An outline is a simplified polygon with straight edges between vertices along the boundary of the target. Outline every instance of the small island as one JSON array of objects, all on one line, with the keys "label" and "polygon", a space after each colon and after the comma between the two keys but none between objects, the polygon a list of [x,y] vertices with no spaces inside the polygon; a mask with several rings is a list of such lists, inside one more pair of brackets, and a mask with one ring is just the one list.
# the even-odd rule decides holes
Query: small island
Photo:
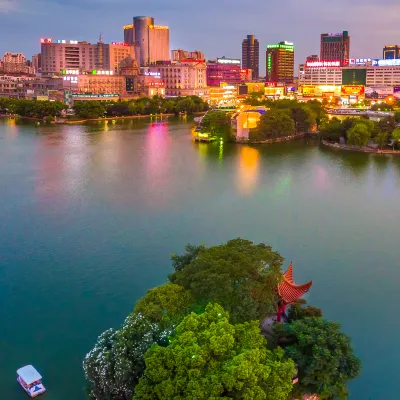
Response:
[{"label": "small island", "polygon": [[254,93],[237,109],[221,109],[209,110],[192,132],[196,141],[213,141],[217,140],[227,142],[260,144],[267,143],[274,143],[301,138],[310,133],[315,133],[320,125],[327,116],[325,108],[319,101],[311,100],[305,103],[287,99],[279,100],[259,100],[258,93]]},{"label": "small island", "polygon": [[119,329],[109,329],[100,335],[94,347],[87,355],[83,363],[89,396],[96,400],[117,399],[158,400],[173,399],[206,399],[214,398],[268,400],[320,399],[344,398],[348,393],[347,383],[359,375],[361,363],[354,353],[348,336],[341,332],[339,324],[325,319],[321,310],[307,304],[301,297],[312,287],[312,282],[297,286],[294,281],[292,263],[283,274],[284,259],[269,246],[238,238],[213,247],[187,245],[185,254],[172,256],[173,272],[165,284],[149,290],[136,304],[133,311]]}]

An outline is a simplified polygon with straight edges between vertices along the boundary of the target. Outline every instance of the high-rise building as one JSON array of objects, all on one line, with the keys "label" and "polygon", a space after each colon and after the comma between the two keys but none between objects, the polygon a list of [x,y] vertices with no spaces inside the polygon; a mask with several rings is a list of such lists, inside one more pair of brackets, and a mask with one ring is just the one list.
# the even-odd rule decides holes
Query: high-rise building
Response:
[{"label": "high-rise building", "polygon": [[3,72],[6,73],[22,73],[26,72],[26,60],[25,56],[21,53],[17,53],[7,52],[4,54],[3,61]]},{"label": "high-rise building", "polygon": [[319,61],[319,56],[317,55],[309,55],[311,56],[307,56],[306,61],[308,62],[312,62]]},{"label": "high-rise building", "polygon": [[242,82],[241,70],[241,63],[240,59],[228,59],[224,57],[216,60],[210,61],[207,64],[207,86],[219,86],[223,83],[234,84],[238,84]]},{"label": "high-rise building", "polygon": [[242,45],[242,67],[245,69],[252,69],[252,75],[253,79],[259,79],[259,40],[255,39],[254,35],[247,35],[247,38],[243,40]]},{"label": "high-rise building", "polygon": [[97,44],[91,44],[87,42],[80,42],[73,40],[61,40],[53,41],[51,38],[41,39],[41,72],[45,74],[54,73],[60,73],[64,70],[68,69],[85,71],[98,70],[112,71],[113,73],[117,73],[120,62],[128,56],[135,57],[134,51],[134,47],[124,43],[118,42],[113,42],[109,44],[102,43],[101,37]]},{"label": "high-rise building", "polygon": [[294,44],[289,42],[285,41],[277,44],[273,44],[267,45],[266,58],[267,67],[266,72],[266,80],[270,82],[280,82],[289,84],[293,83],[294,75]]},{"label": "high-rise building", "polygon": [[41,67],[40,65],[41,59],[41,55],[40,53],[32,56],[32,66],[34,69],[35,73],[38,73]]},{"label": "high-rise building", "polygon": [[321,34],[320,49],[320,61],[340,61],[344,66],[350,58],[350,37],[348,31],[344,31],[341,33],[325,33]]},{"label": "high-rise building", "polygon": [[204,53],[198,50],[191,51],[181,50],[183,49],[179,49],[175,50],[171,50],[171,59],[172,61],[193,60],[204,60],[205,58]]},{"label": "high-rise building", "polygon": [[133,17],[133,24],[124,26],[124,42],[128,44],[135,44],[135,55],[141,66],[149,65],[157,61],[166,61],[170,60],[169,28],[166,26],[159,26],[154,24],[154,20],[152,17],[142,16]]},{"label": "high-rise building", "polygon": [[400,46],[398,45],[386,45],[383,49],[383,58],[386,59],[400,59]]}]

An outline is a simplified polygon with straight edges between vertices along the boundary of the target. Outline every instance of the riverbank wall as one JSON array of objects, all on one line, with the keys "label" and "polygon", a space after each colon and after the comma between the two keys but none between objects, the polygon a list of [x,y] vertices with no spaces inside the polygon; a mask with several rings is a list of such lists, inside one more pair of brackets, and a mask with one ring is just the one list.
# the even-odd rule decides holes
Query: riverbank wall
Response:
[{"label": "riverbank wall", "polygon": [[368,153],[379,154],[391,154],[400,155],[400,150],[396,150],[384,149],[386,150],[376,149],[364,146],[362,147],[354,146],[342,145],[338,143],[332,143],[322,139],[321,143],[322,145],[333,149],[349,151],[358,152]]},{"label": "riverbank wall", "polygon": [[235,143],[242,144],[268,144],[279,143],[297,139],[300,139],[305,137],[309,135],[308,133],[301,133],[299,134],[277,138],[267,139],[263,141],[258,141],[240,140],[240,139],[235,141]]}]

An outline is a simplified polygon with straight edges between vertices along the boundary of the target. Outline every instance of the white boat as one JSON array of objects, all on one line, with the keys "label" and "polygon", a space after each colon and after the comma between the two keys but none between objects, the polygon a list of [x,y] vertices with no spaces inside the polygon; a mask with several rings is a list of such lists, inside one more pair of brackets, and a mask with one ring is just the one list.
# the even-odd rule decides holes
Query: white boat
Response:
[{"label": "white boat", "polygon": [[30,397],[35,397],[45,392],[46,390],[42,383],[42,377],[36,369],[31,365],[27,365],[17,370],[17,380]]}]

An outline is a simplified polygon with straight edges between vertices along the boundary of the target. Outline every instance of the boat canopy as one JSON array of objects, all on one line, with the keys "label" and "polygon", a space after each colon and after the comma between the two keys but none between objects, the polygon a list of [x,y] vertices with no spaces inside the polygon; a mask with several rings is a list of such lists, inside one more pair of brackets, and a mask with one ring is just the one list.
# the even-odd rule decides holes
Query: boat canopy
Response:
[{"label": "boat canopy", "polygon": [[35,368],[31,365],[27,365],[17,370],[17,373],[24,382],[28,385],[32,384],[34,382],[38,381],[42,379],[42,377]]}]

